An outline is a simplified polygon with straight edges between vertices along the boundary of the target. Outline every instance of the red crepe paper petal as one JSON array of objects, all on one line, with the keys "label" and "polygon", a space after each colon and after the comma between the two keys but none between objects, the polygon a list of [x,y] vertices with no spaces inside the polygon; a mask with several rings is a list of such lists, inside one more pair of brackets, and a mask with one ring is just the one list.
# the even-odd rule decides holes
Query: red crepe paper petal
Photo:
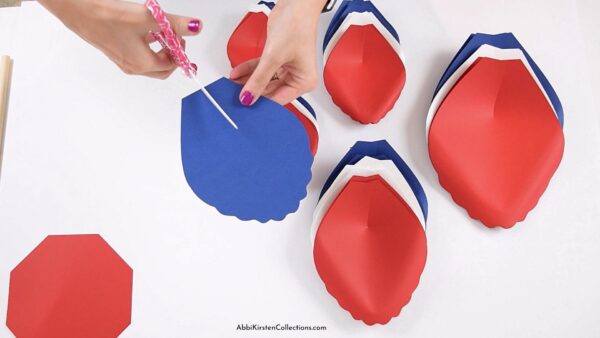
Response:
[{"label": "red crepe paper petal", "polygon": [[95,338],[116,337],[131,323],[132,279],[133,271],[99,235],[66,235],[64,236],[49,236],[43,241],[11,272],[10,279],[7,319],[7,325],[18,338],[61,338],[78,337]]},{"label": "red crepe paper petal", "polygon": [[497,60],[489,58],[479,58],[448,94],[440,106],[432,122],[429,135],[429,152],[433,165],[438,173],[440,183],[452,196],[456,203],[465,208],[471,217],[480,220],[487,226],[509,228],[526,217],[527,213],[534,208],[560,163],[564,149],[564,134],[552,108],[531,75],[520,60]]},{"label": "red crepe paper petal", "polygon": [[405,67],[399,55],[389,43],[373,25],[364,26],[350,26],[337,43],[331,52],[324,70],[324,81],[327,89],[336,105],[353,119],[364,124],[377,123],[392,109],[399,97],[404,87],[406,79],[406,72]]},{"label": "red crepe paper petal", "polygon": [[364,321],[368,325],[387,323],[391,318],[399,315],[400,311],[410,300],[412,294],[417,286],[426,261],[427,247],[425,232],[414,212],[389,184],[379,176],[353,177],[334,201],[325,215],[318,229],[314,245],[314,259],[316,268],[329,293],[338,300],[340,306],[350,312],[355,319]]}]

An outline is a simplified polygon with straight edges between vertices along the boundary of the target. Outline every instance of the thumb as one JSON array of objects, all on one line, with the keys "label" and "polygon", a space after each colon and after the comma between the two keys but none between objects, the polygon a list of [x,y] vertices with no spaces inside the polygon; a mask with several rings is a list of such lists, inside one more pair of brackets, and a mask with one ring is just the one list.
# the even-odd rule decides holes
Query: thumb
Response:
[{"label": "thumb", "polygon": [[244,86],[239,97],[241,104],[245,106],[250,106],[255,103],[258,98],[263,92],[282,64],[270,57],[264,56],[260,58],[258,65]]},{"label": "thumb", "polygon": [[202,29],[203,25],[202,21],[196,18],[187,17],[175,15],[167,14],[167,18],[171,24],[174,31],[178,36],[186,36],[195,35],[199,34]]}]

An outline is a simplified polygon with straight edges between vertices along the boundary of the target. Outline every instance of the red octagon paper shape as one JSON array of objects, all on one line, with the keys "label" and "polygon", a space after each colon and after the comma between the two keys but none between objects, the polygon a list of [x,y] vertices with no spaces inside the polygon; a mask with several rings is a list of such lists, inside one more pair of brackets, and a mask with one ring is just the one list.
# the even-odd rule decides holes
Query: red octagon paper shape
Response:
[{"label": "red octagon paper shape", "polygon": [[133,271],[121,257],[98,235],[61,235],[47,237],[18,265],[11,271],[10,280],[7,319],[7,326],[18,338],[34,338],[57,337],[64,338],[77,337],[96,338],[117,337],[131,322],[132,283]]}]

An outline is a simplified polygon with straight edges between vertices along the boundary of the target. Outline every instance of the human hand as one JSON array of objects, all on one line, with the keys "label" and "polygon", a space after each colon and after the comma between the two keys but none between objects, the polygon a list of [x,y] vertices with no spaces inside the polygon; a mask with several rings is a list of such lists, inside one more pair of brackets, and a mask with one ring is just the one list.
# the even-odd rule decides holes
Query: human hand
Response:
[{"label": "human hand", "polygon": [[[155,78],[164,79],[170,76],[177,66],[171,59],[166,49],[155,53],[148,45],[156,40],[148,32],[160,30],[151,14],[144,5],[118,0],[39,0],[40,3],[55,15],[69,28],[85,40],[108,56],[121,70],[127,74],[143,75]],[[199,19],[173,15],[167,15],[176,34],[180,36],[198,35],[203,26]],[[184,49],[186,43],[181,39]]]},{"label": "human hand", "polygon": [[244,86],[240,94],[240,102],[247,106],[252,105],[262,94],[281,104],[286,104],[301,95],[315,88],[317,84],[316,57],[316,35],[318,20],[326,0],[280,0],[269,15],[267,31],[267,40],[261,57],[240,64],[231,71],[230,78]]}]

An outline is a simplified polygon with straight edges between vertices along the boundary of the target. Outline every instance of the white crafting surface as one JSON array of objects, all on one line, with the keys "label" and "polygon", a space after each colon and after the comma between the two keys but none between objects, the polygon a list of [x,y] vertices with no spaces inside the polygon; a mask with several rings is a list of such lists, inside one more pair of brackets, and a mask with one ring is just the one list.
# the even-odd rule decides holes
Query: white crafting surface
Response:
[{"label": "white crafting surface", "polygon": [[21,7],[7,7],[5,8],[0,8],[0,55],[12,55],[14,51],[14,47],[15,35],[17,31],[16,26],[20,20]]},{"label": "white crafting surface", "polygon": [[[456,0],[399,1],[377,0],[378,7],[397,28],[406,54],[408,73],[406,88],[394,110],[379,125],[363,126],[351,121],[334,106],[322,85],[307,97],[317,111],[322,137],[308,196],[301,204],[298,212],[279,223],[260,224],[223,216],[197,199],[185,182],[180,159],[180,99],[195,89],[179,73],[165,82],[123,75],[102,55],[65,28],[35,3],[25,3],[12,24],[6,24],[6,9],[0,9],[0,53],[10,48],[15,60],[3,166],[0,181],[0,322],[5,318],[10,270],[48,234],[100,233],[134,269],[133,320],[121,337],[535,337],[600,337],[600,273],[600,135],[598,81],[600,3],[595,0],[508,0],[502,1]],[[447,64],[471,32],[514,32],[548,77],[564,103],[566,148],[562,163],[540,203],[521,224],[509,230],[491,230],[470,219],[439,185],[426,151],[424,122],[433,90]],[[428,262],[412,301],[388,325],[369,327],[355,320],[327,293],[313,266],[309,230],[317,195],[330,171],[356,140],[387,139],[414,170],[429,197]],[[206,28],[200,37],[188,40],[188,48],[204,79],[211,80],[229,72],[226,41],[252,0],[194,1],[163,1],[166,10],[204,18]],[[326,332],[271,332],[235,331],[241,323],[327,325]],[[325,14],[319,28],[319,45],[331,15]],[[0,336],[11,337],[10,331],[1,325]],[[6,36],[18,36],[13,44]],[[8,26],[15,34],[2,31]]]}]

